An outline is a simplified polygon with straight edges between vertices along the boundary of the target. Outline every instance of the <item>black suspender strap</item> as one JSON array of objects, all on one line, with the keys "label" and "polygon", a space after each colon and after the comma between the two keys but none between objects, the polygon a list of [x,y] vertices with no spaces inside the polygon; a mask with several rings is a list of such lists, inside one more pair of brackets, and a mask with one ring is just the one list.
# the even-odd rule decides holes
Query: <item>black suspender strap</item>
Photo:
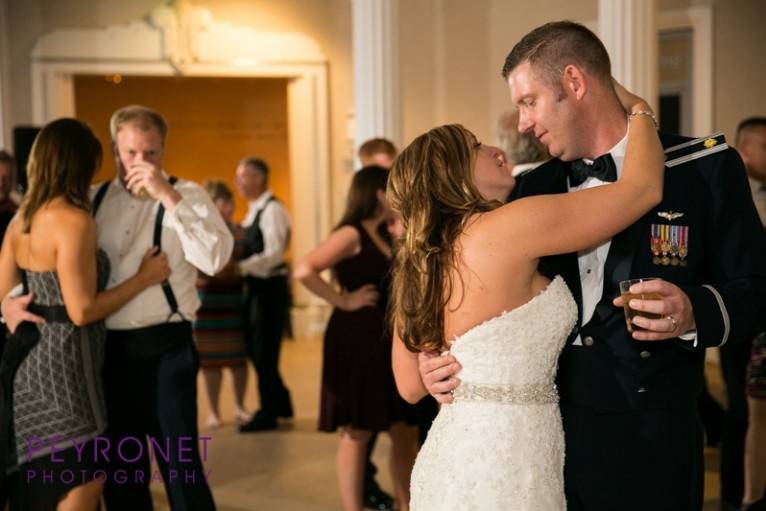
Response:
[{"label": "black suspender strap", "polygon": [[[245,258],[255,254],[263,253],[265,245],[262,229],[261,231],[260,220],[265,209],[273,202],[280,202],[274,196],[270,196],[266,201],[262,207],[257,211],[252,223],[246,230],[245,243]],[[278,270],[284,270],[287,264],[283,262],[275,267],[270,269],[272,273]],[[290,231],[288,227],[286,243],[289,243]]]},{"label": "black suspender strap", "polygon": [[260,230],[260,219],[262,215],[263,212],[271,202],[276,200],[275,196],[270,196],[267,200],[261,209],[257,211],[256,215],[253,222],[253,225],[257,225]]},{"label": "black suspender strap", "polygon": [[[161,287],[171,311],[168,319],[177,314],[183,319],[185,319],[179,310],[178,303],[168,280],[162,282]],[[161,250],[162,225],[165,212],[165,209],[161,202],[159,204],[155,221],[153,241],[153,245]],[[177,177],[170,177],[168,181],[172,187],[177,181]]]},{"label": "black suspender strap", "polygon": [[92,207],[93,216],[95,217],[107,191],[111,181],[106,181],[100,185],[93,200]]}]

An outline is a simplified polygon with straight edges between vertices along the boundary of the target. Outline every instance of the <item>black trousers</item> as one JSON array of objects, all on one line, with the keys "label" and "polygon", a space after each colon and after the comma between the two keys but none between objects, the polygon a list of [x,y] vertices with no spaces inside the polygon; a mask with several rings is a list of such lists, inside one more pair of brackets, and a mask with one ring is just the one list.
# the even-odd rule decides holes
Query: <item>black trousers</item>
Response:
[{"label": "black trousers", "polygon": [[686,406],[665,410],[650,410],[605,414],[586,408],[561,404],[566,444],[564,479],[568,511],[700,511],[703,504],[703,434],[696,403],[690,403]]},{"label": "black trousers", "polygon": [[720,359],[723,378],[726,386],[727,405],[726,409],[720,455],[721,459],[720,471],[721,487],[721,500],[736,507],[740,505],[744,494],[744,458],[745,440],[748,424],[748,410],[746,394],[747,366],[750,360],[752,343],[748,342],[734,342],[726,344],[720,348]]},{"label": "black trousers", "polygon": [[[196,380],[198,368],[198,357],[192,341],[191,325],[187,322],[169,323],[141,329],[122,331],[108,331],[107,338],[104,377],[108,418],[108,435],[112,447],[107,481],[104,496],[108,511],[140,511],[153,510],[149,487],[152,476],[149,453],[157,462],[172,511],[209,511],[215,508],[200,455],[200,441],[197,428],[197,403]],[[123,441],[123,452],[119,455],[114,455],[117,445]],[[215,446],[206,441],[203,453]],[[144,444],[143,455],[139,457],[140,450],[139,441]]]},{"label": "black trousers", "polygon": [[279,360],[282,338],[286,324],[289,305],[289,294],[286,276],[278,276],[265,279],[248,278],[248,296],[245,323],[249,355],[257,373],[257,386],[260,397],[261,409],[259,413],[269,417],[283,416],[291,407],[290,396],[279,372]]}]

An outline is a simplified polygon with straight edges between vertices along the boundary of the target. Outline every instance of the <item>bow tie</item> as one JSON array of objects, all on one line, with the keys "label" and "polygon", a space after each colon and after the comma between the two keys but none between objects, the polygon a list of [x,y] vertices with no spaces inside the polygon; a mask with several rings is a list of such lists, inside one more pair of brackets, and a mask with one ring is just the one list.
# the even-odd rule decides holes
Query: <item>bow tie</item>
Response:
[{"label": "bow tie", "polygon": [[616,166],[611,155],[607,153],[595,159],[591,165],[588,164],[582,160],[573,161],[570,167],[569,179],[570,187],[577,187],[590,177],[593,177],[605,182],[613,182],[617,180]]}]

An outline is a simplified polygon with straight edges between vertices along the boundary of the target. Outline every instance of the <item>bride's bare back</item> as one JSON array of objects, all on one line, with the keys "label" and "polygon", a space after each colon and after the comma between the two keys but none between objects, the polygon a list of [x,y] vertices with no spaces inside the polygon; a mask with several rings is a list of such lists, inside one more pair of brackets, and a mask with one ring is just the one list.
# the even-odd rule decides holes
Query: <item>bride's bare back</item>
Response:
[{"label": "bride's bare back", "polygon": [[520,252],[515,250],[505,251],[492,241],[492,233],[483,215],[477,215],[459,237],[456,244],[456,268],[451,271],[450,277],[453,284],[453,291],[447,304],[444,315],[445,335],[447,342],[459,336],[476,325],[505,311],[512,310],[525,303],[546,288],[549,280],[536,271],[537,261],[522,257]]}]

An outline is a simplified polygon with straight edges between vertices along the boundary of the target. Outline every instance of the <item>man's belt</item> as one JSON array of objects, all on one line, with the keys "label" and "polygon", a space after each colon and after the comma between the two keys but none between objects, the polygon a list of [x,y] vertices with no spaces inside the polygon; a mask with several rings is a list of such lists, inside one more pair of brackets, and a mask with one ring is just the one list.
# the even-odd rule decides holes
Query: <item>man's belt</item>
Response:
[{"label": "man's belt", "polygon": [[134,360],[154,358],[190,344],[193,340],[191,323],[187,321],[163,323],[140,328],[123,330],[107,330],[107,351],[115,356]]}]

